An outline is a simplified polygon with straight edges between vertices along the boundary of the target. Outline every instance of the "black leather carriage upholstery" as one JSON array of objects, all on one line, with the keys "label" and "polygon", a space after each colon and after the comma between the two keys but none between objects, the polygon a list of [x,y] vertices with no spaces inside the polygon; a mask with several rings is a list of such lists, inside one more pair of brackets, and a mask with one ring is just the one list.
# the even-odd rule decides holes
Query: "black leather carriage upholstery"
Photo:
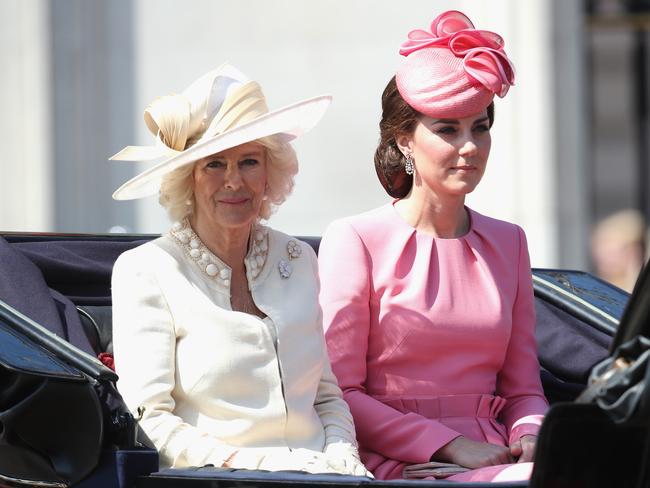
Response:
[{"label": "black leather carriage upholstery", "polygon": [[[0,238],[0,366],[0,485],[17,486],[81,486],[81,479],[88,479],[88,486],[99,487],[93,474],[101,457],[134,445],[135,424],[114,385],[115,374],[93,359],[99,344],[90,341],[74,303],[46,280],[43,270],[30,256],[41,257],[40,250],[47,254],[50,250],[46,241],[25,254],[20,247]],[[150,472],[157,467],[157,452],[148,450],[149,464],[143,464]],[[110,333],[110,318],[103,327]],[[67,280],[75,279],[68,272]],[[70,259],[77,267],[79,261]],[[102,305],[109,310],[111,305]]]}]

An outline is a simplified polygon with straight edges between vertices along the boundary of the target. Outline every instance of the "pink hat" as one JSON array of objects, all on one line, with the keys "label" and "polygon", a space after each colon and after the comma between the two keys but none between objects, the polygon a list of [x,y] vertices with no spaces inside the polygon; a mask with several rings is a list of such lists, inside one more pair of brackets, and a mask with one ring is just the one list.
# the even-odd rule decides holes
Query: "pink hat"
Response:
[{"label": "pink hat", "polygon": [[396,83],[400,94],[409,105],[426,116],[461,118],[477,113],[489,105],[495,94],[503,98],[514,83],[515,71],[503,48],[504,40],[494,32],[475,29],[469,18],[459,11],[447,11],[435,18],[431,25],[431,32],[417,29],[410,32],[407,41],[402,44],[400,52],[406,58],[396,75]]}]

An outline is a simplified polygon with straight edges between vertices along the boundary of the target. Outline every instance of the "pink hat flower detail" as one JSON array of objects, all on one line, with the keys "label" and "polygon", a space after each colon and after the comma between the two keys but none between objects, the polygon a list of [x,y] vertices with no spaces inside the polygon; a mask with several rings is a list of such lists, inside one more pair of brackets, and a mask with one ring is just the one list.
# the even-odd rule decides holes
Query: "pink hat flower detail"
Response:
[{"label": "pink hat flower detail", "polygon": [[[449,96],[460,95],[461,90],[459,75],[468,80],[473,85],[479,84],[493,94],[503,98],[514,83],[515,73],[514,67],[504,51],[504,39],[494,32],[475,29],[469,18],[459,11],[448,11],[435,18],[430,27],[430,32],[420,29],[412,30],[398,52],[408,58],[398,73],[398,85],[400,92],[413,90],[420,99],[426,87],[413,85],[427,83],[435,87],[436,96],[428,100],[429,105],[436,102],[437,96],[442,96],[446,91],[435,85],[445,83],[454,86]],[[425,107],[435,110],[435,106]],[[442,104],[450,105],[448,100]],[[404,82],[399,84],[399,77]],[[454,70],[462,71],[454,74]],[[409,102],[407,95],[405,99]]]}]

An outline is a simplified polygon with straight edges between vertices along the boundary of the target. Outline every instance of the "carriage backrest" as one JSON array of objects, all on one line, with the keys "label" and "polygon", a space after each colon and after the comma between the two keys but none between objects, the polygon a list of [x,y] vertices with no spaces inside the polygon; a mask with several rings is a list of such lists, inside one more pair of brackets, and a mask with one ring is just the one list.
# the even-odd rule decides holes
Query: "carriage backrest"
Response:
[{"label": "carriage backrest", "polygon": [[[6,237],[11,247],[27,258],[38,267],[46,284],[77,307],[78,315],[76,321],[95,353],[112,352],[112,316],[110,283],[113,264],[120,254],[158,236],[124,236],[118,235],[98,236],[15,235]],[[606,357],[611,335],[593,329],[590,324],[579,319],[546,300],[538,297],[536,303],[538,320],[537,334],[540,364],[542,368],[542,382],[551,401],[573,399],[583,388],[592,365]],[[298,237],[318,252],[320,237]]]}]

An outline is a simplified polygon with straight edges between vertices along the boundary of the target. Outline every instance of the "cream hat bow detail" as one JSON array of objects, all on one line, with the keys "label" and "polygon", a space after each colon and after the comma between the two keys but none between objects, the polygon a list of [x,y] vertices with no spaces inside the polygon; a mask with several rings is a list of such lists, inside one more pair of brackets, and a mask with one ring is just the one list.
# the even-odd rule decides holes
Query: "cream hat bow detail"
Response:
[{"label": "cream hat bow detail", "polygon": [[302,101],[269,113],[264,95],[258,83],[249,79],[233,66],[227,63],[199,78],[180,94],[159,97],[147,107],[144,113],[144,120],[149,130],[155,137],[155,146],[128,146],[110,158],[111,160],[132,161],[145,161],[164,160],[128,181],[115,191],[113,198],[119,200],[135,199],[157,193],[163,176],[174,169],[207,156],[250,141],[275,134],[283,134],[288,141],[311,129],[320,119],[331,101],[330,96],[321,96]]}]

